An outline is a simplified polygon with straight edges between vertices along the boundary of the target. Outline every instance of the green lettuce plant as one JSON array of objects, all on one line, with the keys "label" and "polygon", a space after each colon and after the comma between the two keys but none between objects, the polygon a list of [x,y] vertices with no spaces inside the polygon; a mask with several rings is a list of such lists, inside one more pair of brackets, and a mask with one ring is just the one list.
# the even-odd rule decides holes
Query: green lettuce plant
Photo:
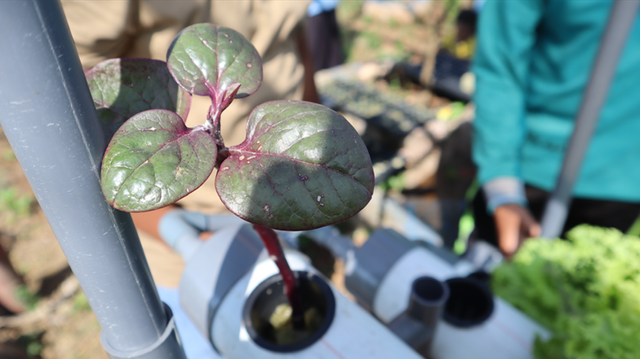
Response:
[{"label": "green lettuce plant", "polygon": [[[226,147],[220,131],[223,111],[236,99],[248,96],[258,90],[262,81],[262,61],[254,46],[235,30],[207,24],[197,24],[184,29],[174,40],[167,54],[167,62],[145,59],[115,59],[104,61],[85,73],[108,143],[102,164],[101,181],[105,198],[115,208],[129,212],[141,212],[160,208],[174,203],[200,187],[217,167],[215,186],[220,199],[232,213],[253,224],[281,271],[294,312],[294,320],[301,318],[294,277],[285,260],[273,229],[286,230],[308,230],[340,222],[358,213],[370,201],[374,183],[373,173],[367,149],[358,134],[341,115],[321,105],[299,101],[272,101],[258,106],[248,115],[246,140],[237,146]],[[192,95],[210,97],[211,103],[205,123],[190,129],[185,124]]]},{"label": "green lettuce plant", "polygon": [[583,225],[568,232],[566,240],[549,241],[540,239],[528,239],[511,262],[504,263],[494,271],[492,285],[495,292],[553,332],[549,340],[537,339],[534,348],[534,355],[540,359],[631,359],[640,358],[640,248],[640,238],[627,236],[616,230]]}]

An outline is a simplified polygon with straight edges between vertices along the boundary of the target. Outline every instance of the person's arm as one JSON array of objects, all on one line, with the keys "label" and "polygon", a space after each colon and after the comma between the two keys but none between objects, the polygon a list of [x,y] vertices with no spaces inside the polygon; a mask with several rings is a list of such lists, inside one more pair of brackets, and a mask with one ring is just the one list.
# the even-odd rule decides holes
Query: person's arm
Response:
[{"label": "person's arm", "polygon": [[525,196],[524,183],[516,177],[500,177],[487,181],[482,187],[487,200],[487,205],[488,209],[493,215],[499,247],[505,256],[509,258],[515,253],[526,238],[535,237],[540,235],[541,229],[539,225],[526,208],[527,201]]},{"label": "person's arm", "polygon": [[476,76],[476,88],[474,99],[476,106],[476,116],[474,123],[473,157],[478,167],[478,177],[487,198],[488,211],[493,213],[500,248],[506,256],[511,256],[525,238],[539,235],[539,226],[527,210],[523,184],[520,172],[520,155],[525,136],[525,96],[532,50],[536,40],[538,26],[544,10],[543,0],[523,0],[521,1],[487,1],[482,10],[478,28],[477,52],[474,60],[473,71]]}]

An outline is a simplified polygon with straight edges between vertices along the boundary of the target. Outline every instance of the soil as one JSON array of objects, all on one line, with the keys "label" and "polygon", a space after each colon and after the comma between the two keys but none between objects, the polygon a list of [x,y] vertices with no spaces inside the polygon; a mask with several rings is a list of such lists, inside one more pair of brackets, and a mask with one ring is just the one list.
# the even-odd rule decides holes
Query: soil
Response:
[{"label": "soil", "polygon": [[[4,359],[23,358],[70,359],[97,359],[108,358],[99,341],[100,327],[77,283],[57,242],[29,186],[25,176],[9,145],[4,133],[0,128],[0,215],[0,245],[9,254],[9,258],[15,270],[22,278],[24,285],[18,289],[19,298],[29,307],[22,315],[0,316],[0,357]],[[16,356],[21,352],[23,356]]]}]

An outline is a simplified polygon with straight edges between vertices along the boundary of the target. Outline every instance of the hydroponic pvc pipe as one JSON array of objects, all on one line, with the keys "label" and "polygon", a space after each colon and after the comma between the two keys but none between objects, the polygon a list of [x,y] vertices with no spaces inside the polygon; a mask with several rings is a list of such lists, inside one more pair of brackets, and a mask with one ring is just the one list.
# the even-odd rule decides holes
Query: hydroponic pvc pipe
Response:
[{"label": "hydroponic pvc pipe", "polygon": [[436,326],[442,315],[443,310],[449,298],[450,289],[446,283],[428,276],[423,276],[415,279],[412,285],[410,294],[409,303],[405,311],[388,324],[389,329],[424,357],[430,357],[431,344],[436,330]]},{"label": "hydroponic pvc pipe", "polygon": [[569,209],[573,187],[577,177],[587,148],[598,120],[611,83],[614,77],[620,55],[625,45],[630,30],[637,18],[640,1],[634,0],[616,0],[613,5],[601,43],[581,105],[575,122],[575,126],[557,183],[555,190],[547,203],[541,223],[542,229],[542,237],[550,239],[557,238],[562,232]]},{"label": "hydroponic pvc pipe", "polygon": [[[345,280],[346,287],[356,298],[359,303],[364,303],[371,308],[371,312],[382,322],[389,325],[407,310],[412,284],[418,277],[429,276],[442,281],[463,277],[476,270],[472,264],[463,259],[450,259],[442,256],[434,250],[421,245],[387,229],[382,229],[373,233],[365,243],[357,249],[352,259],[345,258],[345,272],[350,281]],[[494,297],[494,309],[490,317],[484,322],[474,327],[459,328],[442,319],[437,325],[430,352],[432,358],[445,359],[472,358],[477,359],[533,359],[532,346],[537,335],[545,340],[549,338],[549,332],[498,297]],[[362,286],[352,286],[353,280],[358,277],[369,278],[367,282],[376,283],[372,298],[369,291],[361,291]],[[386,257],[389,252],[397,258],[390,264],[386,260],[378,261],[379,266],[373,267],[376,258]],[[358,259],[371,255],[370,260],[363,262]],[[481,298],[472,294],[471,300],[477,300]],[[468,308],[471,314],[478,308]],[[382,273],[379,267],[384,268]]]},{"label": "hydroponic pvc pipe", "polygon": [[106,145],[84,75],[59,0],[25,0],[21,1],[0,1],[0,116],[0,123],[59,242],[102,328],[102,343],[111,358],[185,358],[169,311],[160,301],[130,215],[111,208],[104,199],[99,182],[99,173],[101,158]]},{"label": "hydroponic pvc pipe", "polygon": [[[260,292],[260,287],[279,271],[277,267],[264,248],[262,241],[250,224],[230,215],[208,215],[180,210],[174,210],[165,214],[160,221],[159,228],[161,237],[177,252],[181,254],[186,264],[180,283],[180,301],[186,313],[200,332],[209,339],[216,351],[226,358],[345,358],[385,358],[394,357],[419,359],[418,355],[366,312],[329,285],[325,288],[331,295],[335,310],[329,325],[319,338],[307,347],[287,348],[293,352],[285,351],[281,345],[269,344],[264,348],[264,340],[251,336],[252,328],[262,327],[254,321],[243,321],[245,306],[251,306],[254,291]],[[287,251],[286,256],[292,269],[317,274],[305,256],[296,251]],[[214,235],[206,241],[200,240],[199,235],[202,231],[215,231]],[[316,230],[314,234],[329,233]]]}]

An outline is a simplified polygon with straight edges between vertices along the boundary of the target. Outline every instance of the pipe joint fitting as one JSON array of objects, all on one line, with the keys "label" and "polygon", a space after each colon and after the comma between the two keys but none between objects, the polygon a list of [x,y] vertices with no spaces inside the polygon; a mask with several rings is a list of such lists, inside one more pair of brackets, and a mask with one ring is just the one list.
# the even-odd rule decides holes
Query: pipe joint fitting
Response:
[{"label": "pipe joint fitting", "polygon": [[130,352],[124,352],[116,349],[111,346],[106,339],[103,331],[101,334],[101,342],[103,347],[111,359],[181,359],[186,359],[172,312],[169,306],[163,303],[167,319],[167,324],[165,330],[155,343],[147,347]]}]

